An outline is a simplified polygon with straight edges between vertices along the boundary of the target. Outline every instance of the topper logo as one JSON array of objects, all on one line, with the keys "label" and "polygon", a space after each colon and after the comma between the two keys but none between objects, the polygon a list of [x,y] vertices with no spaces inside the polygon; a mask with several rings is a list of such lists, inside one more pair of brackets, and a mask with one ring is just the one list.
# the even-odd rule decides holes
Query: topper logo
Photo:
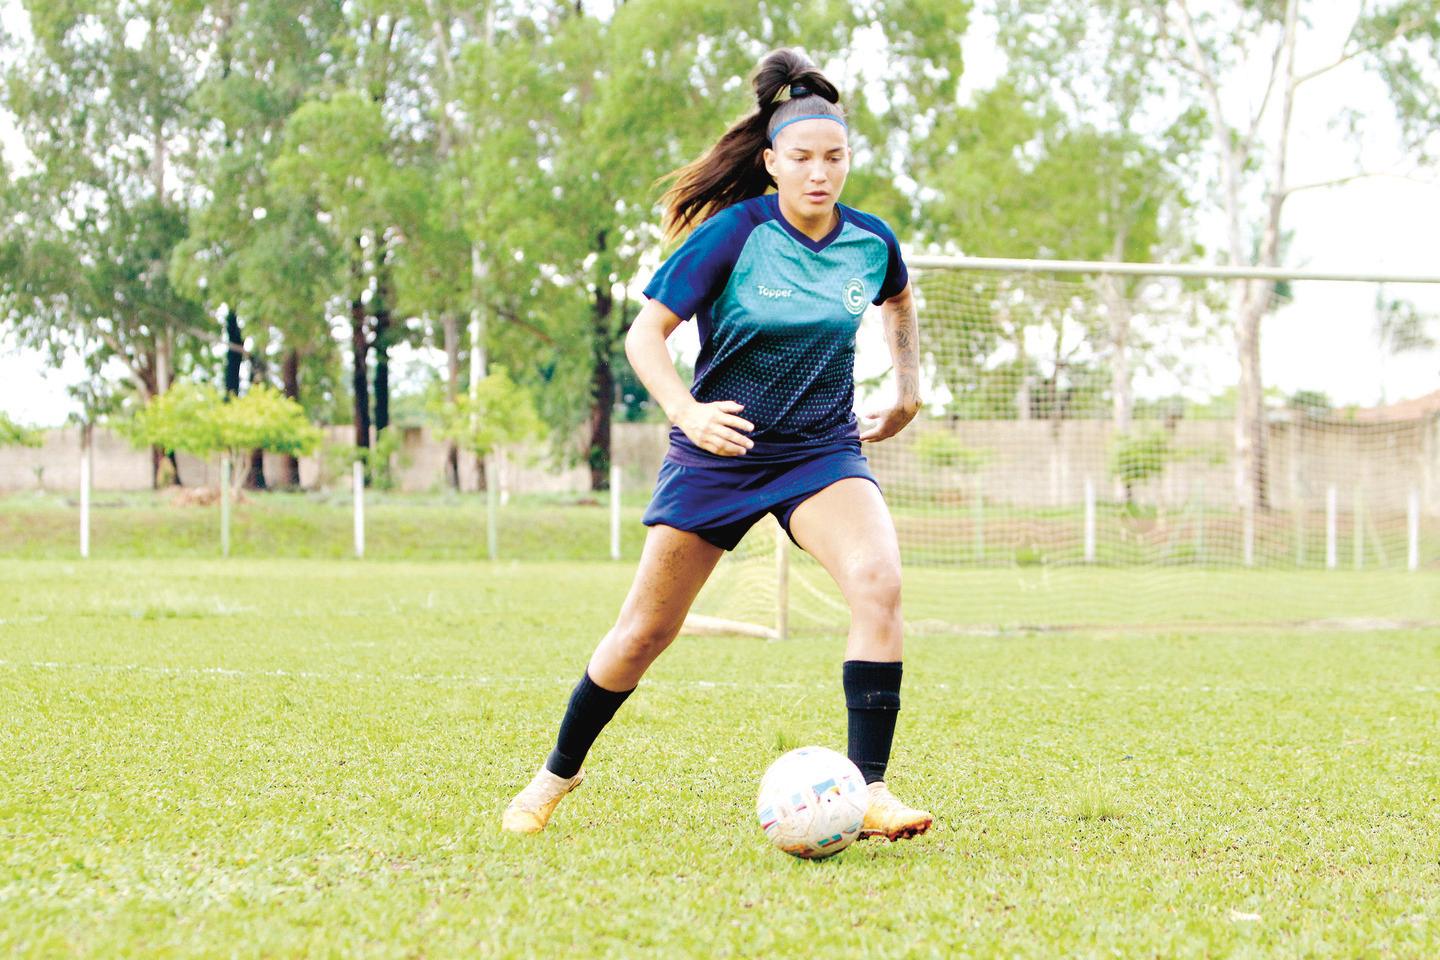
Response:
[{"label": "topper logo", "polygon": [[792,288],[774,288],[761,284],[757,284],[757,291],[763,297],[774,299],[790,298],[792,295]]}]

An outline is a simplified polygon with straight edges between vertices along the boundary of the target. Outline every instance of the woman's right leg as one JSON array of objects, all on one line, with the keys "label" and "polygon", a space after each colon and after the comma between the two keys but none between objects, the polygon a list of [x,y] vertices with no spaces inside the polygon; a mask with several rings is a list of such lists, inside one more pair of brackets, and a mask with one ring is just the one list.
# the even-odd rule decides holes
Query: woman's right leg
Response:
[{"label": "woman's right leg", "polygon": [[589,662],[587,673],[598,685],[610,690],[632,690],[649,666],[677,636],[690,607],[724,552],[696,534],[661,525],[650,526],[636,575],[614,626],[602,639]]},{"label": "woman's right leg", "polygon": [[654,660],[677,636],[690,607],[724,551],[695,534],[662,525],[650,526],[634,581],[614,625],[602,639],[572,694],[558,732],[556,746],[535,778],[508,806],[503,819],[504,829],[531,834],[543,829],[559,800],[582,780],[581,765],[593,742]]}]

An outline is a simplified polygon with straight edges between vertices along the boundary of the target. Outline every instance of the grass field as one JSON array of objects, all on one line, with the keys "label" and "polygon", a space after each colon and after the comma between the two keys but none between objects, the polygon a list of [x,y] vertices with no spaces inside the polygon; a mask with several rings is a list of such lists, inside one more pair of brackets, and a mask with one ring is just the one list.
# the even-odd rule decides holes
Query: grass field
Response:
[{"label": "grass field", "polygon": [[810,742],[844,748],[838,638],[684,640],[662,658],[591,754],[588,780],[539,838],[501,836],[497,814],[543,756],[570,687],[628,584],[628,564],[494,564],[159,560],[73,562],[0,561],[0,955],[198,956],[878,956],[1434,956],[1440,949],[1440,637],[1433,631],[1139,631],[915,638],[907,652],[905,697],[891,779],[894,789],[937,813],[933,834],[901,845],[862,844],[819,864],[792,860],[769,848],[753,819],[753,794],[762,769],[784,748]]}]

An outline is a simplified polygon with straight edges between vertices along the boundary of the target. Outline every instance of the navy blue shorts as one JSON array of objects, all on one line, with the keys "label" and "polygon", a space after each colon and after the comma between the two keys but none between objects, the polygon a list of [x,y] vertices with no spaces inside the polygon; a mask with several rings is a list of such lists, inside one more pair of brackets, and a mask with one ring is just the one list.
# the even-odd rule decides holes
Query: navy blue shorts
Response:
[{"label": "navy blue shorts", "polygon": [[800,503],[837,481],[852,477],[864,478],[879,486],[856,439],[824,448],[805,459],[779,463],[745,463],[745,456],[719,458],[715,466],[682,464],[667,458],[662,464],[651,501],[642,519],[647,526],[661,524],[694,533],[724,550],[733,550],[751,526],[768,513],[773,514],[790,537],[790,516]]}]

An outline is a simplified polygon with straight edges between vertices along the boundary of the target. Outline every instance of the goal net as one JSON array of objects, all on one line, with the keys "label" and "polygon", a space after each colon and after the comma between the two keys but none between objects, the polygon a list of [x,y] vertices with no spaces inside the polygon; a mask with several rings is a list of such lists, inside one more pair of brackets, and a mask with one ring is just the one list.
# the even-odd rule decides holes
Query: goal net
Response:
[{"label": "goal net", "polygon": [[[1440,622],[1440,394],[1387,406],[1341,407],[1330,402],[1329,391],[1344,392],[1348,370],[1317,351],[1312,385],[1290,393],[1243,391],[1237,332],[1248,310],[1269,324],[1324,332],[1344,327],[1384,351],[1386,339],[1414,335],[1440,293],[1439,278],[1343,278],[1304,274],[1251,276],[1202,268],[917,258],[912,269],[921,328],[923,412],[900,436],[865,448],[894,517],[904,563],[904,608],[910,633],[1109,627],[1229,625],[1365,626]],[[844,633],[849,612],[826,573],[767,521],[721,564],[697,602],[691,627],[748,628],[756,632]],[[894,395],[879,311],[870,312],[857,338],[857,406],[864,412]]]}]

